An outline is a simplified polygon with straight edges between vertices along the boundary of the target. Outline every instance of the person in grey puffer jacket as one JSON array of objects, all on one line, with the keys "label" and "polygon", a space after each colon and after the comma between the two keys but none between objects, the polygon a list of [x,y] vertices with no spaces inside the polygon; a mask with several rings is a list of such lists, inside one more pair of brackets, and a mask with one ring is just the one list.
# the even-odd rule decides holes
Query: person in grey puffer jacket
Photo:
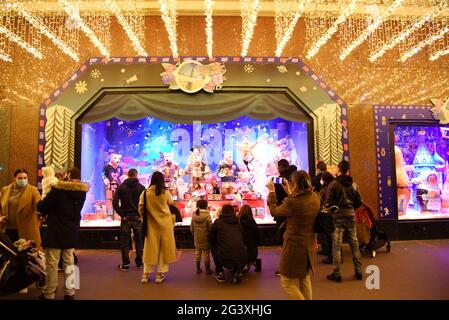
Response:
[{"label": "person in grey puffer jacket", "polygon": [[327,276],[327,279],[337,282],[341,282],[341,245],[344,232],[347,231],[349,238],[349,243],[351,248],[355,272],[355,277],[358,281],[363,279],[361,268],[361,256],[356,233],[355,218],[355,211],[361,204],[361,197],[357,186],[353,181],[352,177],[347,174],[349,170],[349,161],[343,160],[338,165],[337,178],[329,184],[328,190],[325,203],[327,207],[337,206],[340,209],[333,215],[335,228],[332,236],[333,248],[333,264],[334,268],[333,273]]},{"label": "person in grey puffer jacket", "polygon": [[197,209],[192,215],[192,220],[190,228],[194,238],[196,272],[198,274],[202,272],[200,265],[201,265],[201,257],[204,253],[204,262],[206,270],[206,274],[212,274],[210,267],[210,250],[208,242],[208,235],[212,222],[212,220],[209,211],[207,210],[208,204],[206,200],[199,200],[197,203]]}]

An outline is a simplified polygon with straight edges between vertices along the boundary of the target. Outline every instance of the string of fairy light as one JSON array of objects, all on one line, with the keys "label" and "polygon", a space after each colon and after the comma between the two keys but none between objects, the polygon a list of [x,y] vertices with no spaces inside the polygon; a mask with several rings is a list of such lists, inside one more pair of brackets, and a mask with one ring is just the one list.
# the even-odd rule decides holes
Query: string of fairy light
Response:
[{"label": "string of fairy light", "polygon": [[205,0],[204,3],[205,7],[206,33],[206,44],[207,54],[209,58],[213,57],[213,18],[212,20],[214,1],[212,0]]},{"label": "string of fairy light", "polygon": [[303,13],[305,5],[311,1],[309,0],[275,0],[276,13],[275,18],[275,29],[276,47],[275,56],[280,57],[287,43],[290,39],[296,26],[299,19]]},{"label": "string of fairy light", "polygon": [[254,31],[255,25],[256,27],[257,18],[261,5],[259,0],[240,0],[241,13],[242,23],[242,43],[241,56],[243,57],[247,56],[248,52],[249,46],[253,37]]},{"label": "string of fairy light", "polygon": [[166,31],[167,31],[170,45],[170,48],[172,52],[172,57],[177,58],[178,57],[177,36],[177,30],[176,32],[177,23],[176,0],[159,0],[160,9],[161,15],[165,25]]}]

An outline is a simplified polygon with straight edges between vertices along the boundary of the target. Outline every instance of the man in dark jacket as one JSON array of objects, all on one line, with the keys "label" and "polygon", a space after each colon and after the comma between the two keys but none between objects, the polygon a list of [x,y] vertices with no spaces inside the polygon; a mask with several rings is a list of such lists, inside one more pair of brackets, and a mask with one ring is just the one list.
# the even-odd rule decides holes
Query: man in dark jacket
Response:
[{"label": "man in dark jacket", "polygon": [[78,237],[81,215],[81,211],[86,197],[86,193],[90,186],[80,181],[80,170],[77,168],[72,168],[67,171],[65,178],[53,187],[46,197],[37,204],[37,209],[43,216],[47,216],[47,228],[43,238],[43,246],[45,250],[46,272],[46,283],[43,289],[41,299],[55,299],[55,294],[58,284],[58,263],[61,253],[63,258],[65,275],[64,284],[64,299],[69,300],[74,300],[75,289],[72,285],[74,272],[75,272],[73,251],[78,241]]},{"label": "man in dark jacket", "polygon": [[122,271],[128,271],[130,262],[129,254],[131,239],[131,229],[134,235],[134,240],[136,244],[136,255],[135,262],[137,267],[141,268],[143,265],[142,259],[143,249],[141,233],[142,231],[142,222],[138,212],[139,197],[145,189],[143,185],[139,183],[138,177],[138,173],[136,169],[130,169],[128,172],[128,177],[117,189],[113,198],[113,208],[121,216],[121,229],[120,234],[121,244],[122,264],[118,265],[118,269]]},{"label": "man in dark jacket", "polygon": [[247,262],[247,254],[244,242],[242,228],[236,215],[234,207],[230,205],[224,205],[222,208],[222,212],[218,218],[211,227],[208,238],[208,241],[210,246],[216,269],[216,280],[221,283],[225,281],[223,266],[224,267],[231,270],[234,274],[233,284],[241,283],[242,271]]},{"label": "man in dark jacket", "polygon": [[347,174],[349,170],[349,162],[344,160],[338,164],[337,171],[337,178],[330,183],[326,199],[326,207],[336,206],[339,208],[334,217],[335,230],[333,233],[333,263],[334,269],[333,273],[327,276],[328,279],[337,282],[341,282],[341,245],[344,232],[347,231],[349,238],[349,242],[352,253],[356,279],[362,280],[361,261],[361,256],[355,228],[355,211],[361,204],[361,197],[357,186],[353,181],[352,177]]},{"label": "man in dark jacket", "polygon": [[316,176],[312,178],[312,183],[313,191],[318,192],[320,192],[321,188],[321,180],[322,176],[327,170],[327,166],[325,162],[323,161],[319,161],[317,164],[317,172]]}]

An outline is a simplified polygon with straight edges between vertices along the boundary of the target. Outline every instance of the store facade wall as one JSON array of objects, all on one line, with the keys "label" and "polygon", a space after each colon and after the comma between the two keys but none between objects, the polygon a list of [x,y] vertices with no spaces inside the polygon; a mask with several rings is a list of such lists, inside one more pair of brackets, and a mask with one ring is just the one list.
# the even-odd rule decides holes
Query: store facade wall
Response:
[{"label": "store facade wall", "polygon": [[[385,103],[398,104],[406,98],[406,92],[402,93],[401,88],[412,85],[407,77],[398,80],[394,87],[386,86],[383,91],[369,94],[367,98],[362,97],[363,87],[358,90],[348,83],[361,83],[371,77],[378,82],[385,82],[399,72],[413,72],[414,68],[432,74],[432,67],[441,66],[439,75],[449,73],[448,59],[442,59],[435,63],[430,63],[424,53],[413,58],[411,63],[406,66],[399,63],[392,55],[388,55],[376,64],[371,64],[366,60],[367,45],[362,45],[342,64],[338,59],[338,40],[336,36],[310,61],[306,61],[313,70],[325,80],[349,106],[349,137],[350,159],[352,163],[352,175],[359,184],[365,200],[370,206],[376,208],[377,204],[373,105],[382,103],[380,97],[389,97]],[[25,103],[19,99],[10,108],[9,114],[2,105],[1,117],[5,126],[1,129],[10,134],[9,145],[7,134],[2,134],[2,149],[10,152],[2,152],[0,157],[8,157],[7,175],[5,170],[0,173],[2,185],[9,181],[13,171],[18,167],[26,167],[30,173],[30,182],[35,183],[37,170],[36,155],[38,150],[37,135],[39,106],[43,100],[42,95],[37,96],[23,89],[24,74],[28,84],[44,91],[49,94],[69,77],[80,65],[58,51],[44,39],[43,49],[44,57],[39,67],[34,67],[36,60],[18,48],[13,56],[15,64],[1,64],[1,68],[9,76],[11,88],[32,99],[35,103]],[[214,17],[214,56],[240,56],[241,17]],[[204,32],[197,32],[204,29],[204,17],[178,17],[178,46],[180,55],[206,55]],[[250,56],[272,56],[275,50],[274,21],[273,17],[259,17],[248,54]],[[168,39],[162,20],[157,16],[146,17],[147,28],[145,46],[151,56],[171,56]],[[116,56],[131,56],[134,52],[122,28],[112,20],[111,31],[114,40],[111,45],[111,52]],[[284,51],[283,56],[304,56],[305,22],[301,19]],[[86,60],[91,54],[86,48],[93,48],[86,36],[80,36],[80,61]],[[433,84],[434,78],[421,76],[419,82],[413,83],[417,91]],[[416,104],[417,100],[409,103]]]}]

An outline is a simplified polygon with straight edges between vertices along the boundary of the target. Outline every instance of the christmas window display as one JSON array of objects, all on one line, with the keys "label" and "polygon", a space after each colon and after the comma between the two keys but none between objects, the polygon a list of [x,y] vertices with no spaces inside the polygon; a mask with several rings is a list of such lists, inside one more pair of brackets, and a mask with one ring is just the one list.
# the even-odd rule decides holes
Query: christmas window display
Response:
[{"label": "christmas window display", "polygon": [[449,218],[449,127],[434,125],[394,125],[394,141],[398,218],[403,220]]},{"label": "christmas window display", "polygon": [[300,170],[309,170],[308,124],[304,122],[289,121],[279,118],[268,120],[256,120],[246,116],[229,121],[214,123],[174,123],[148,117],[133,121],[126,121],[114,118],[109,120],[93,123],[82,124],[81,159],[82,179],[91,185],[82,213],[81,227],[104,227],[120,225],[120,218],[112,209],[112,199],[117,186],[127,178],[126,173],[130,168],[138,169],[140,182],[147,188],[153,172],[158,171],[163,172],[166,186],[183,217],[182,225],[189,225],[192,213],[199,198],[208,200],[211,215],[216,219],[220,206],[231,203],[237,207],[248,203],[253,209],[253,214],[258,223],[274,223],[266,207],[266,183],[269,178],[278,175],[276,162],[283,158]]}]

